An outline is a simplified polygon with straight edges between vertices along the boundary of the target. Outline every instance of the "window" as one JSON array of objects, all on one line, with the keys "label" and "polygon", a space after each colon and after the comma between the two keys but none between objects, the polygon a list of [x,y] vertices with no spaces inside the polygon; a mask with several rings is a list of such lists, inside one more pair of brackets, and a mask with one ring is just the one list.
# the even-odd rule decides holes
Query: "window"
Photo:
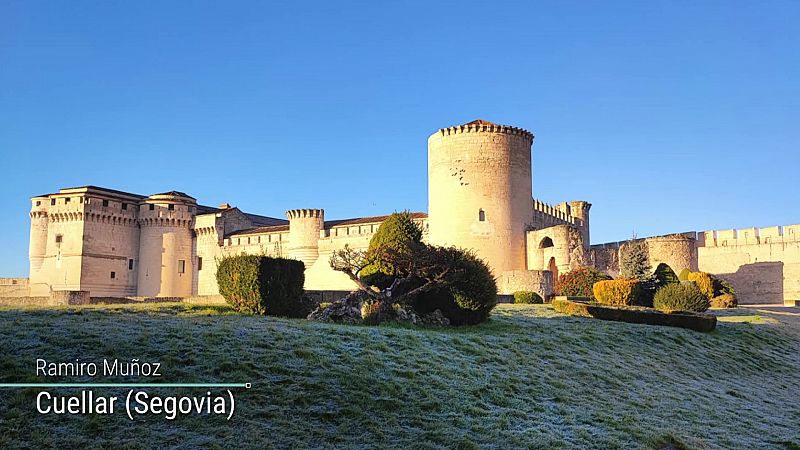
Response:
[{"label": "window", "polygon": [[185,260],[179,260],[178,263],[178,272],[182,274],[185,273]]},{"label": "window", "polygon": [[36,201],[36,206],[40,206],[41,205],[41,201]]},{"label": "window", "polygon": [[134,261],[133,259],[129,259],[128,262],[128,268],[129,270],[133,270],[134,266]]},{"label": "window", "polygon": [[63,242],[63,235],[59,234],[58,233],[55,237],[55,241],[58,245],[59,244]]},{"label": "window", "polygon": [[79,203],[83,203],[84,202],[84,198],[83,197],[79,197],[78,200]]},{"label": "window", "polygon": [[149,210],[153,211],[155,206],[154,204],[149,204]]},{"label": "window", "polygon": [[121,205],[122,210],[127,210],[128,204],[126,203],[122,203],[122,207]]},{"label": "window", "polygon": [[116,278],[116,274],[113,270],[111,273],[110,271],[110,277],[111,279],[115,279]]},{"label": "window", "polygon": [[102,200],[102,206],[104,207],[108,207],[109,205],[109,201],[107,200]]},{"label": "window", "polygon": [[482,222],[486,220],[485,212],[483,209],[479,209],[479,221],[481,221]]},{"label": "window", "polygon": [[172,210],[176,209],[173,207],[176,205],[172,204],[169,204],[168,206],[168,210]]},{"label": "window", "polygon": [[66,204],[70,203],[71,199],[72,198],[65,198],[65,204]]},{"label": "window", "polygon": [[51,205],[56,205],[56,199],[51,199]]},{"label": "window", "polygon": [[198,257],[197,260],[197,269],[198,271],[202,270],[202,265],[203,261],[202,257]]}]

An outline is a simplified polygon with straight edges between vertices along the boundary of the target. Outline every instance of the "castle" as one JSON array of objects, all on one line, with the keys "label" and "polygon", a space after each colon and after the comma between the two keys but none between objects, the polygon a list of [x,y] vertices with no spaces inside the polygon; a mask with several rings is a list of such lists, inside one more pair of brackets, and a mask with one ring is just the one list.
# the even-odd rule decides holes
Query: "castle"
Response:
[{"label": "castle", "polygon": [[[353,281],[328,267],[332,252],[345,246],[364,250],[386,216],[326,221],[324,209],[295,209],[286,212],[286,219],[251,214],[225,203],[217,207],[204,206],[185,193],[174,191],[147,196],[92,186],[65,189],[32,198],[29,257],[30,273],[25,292],[30,296],[46,296],[55,291],[88,291],[92,297],[181,297],[217,295],[216,264],[222,256],[247,252],[299,259],[306,265],[306,290],[337,291],[354,289]],[[552,294],[557,275],[578,266],[593,266],[616,275],[621,243],[590,245],[589,212],[592,204],[579,200],[550,205],[533,198],[531,156],[534,135],[525,129],[478,120],[466,124],[440,129],[428,138],[428,213],[414,212],[412,218],[421,225],[426,242],[472,249],[488,263],[496,277],[501,294],[531,289],[545,296]],[[710,272],[732,281],[742,303],[792,303],[800,297],[800,225],[769,228],[685,233],[646,239],[653,267],[662,261],[678,272],[685,268]]]}]

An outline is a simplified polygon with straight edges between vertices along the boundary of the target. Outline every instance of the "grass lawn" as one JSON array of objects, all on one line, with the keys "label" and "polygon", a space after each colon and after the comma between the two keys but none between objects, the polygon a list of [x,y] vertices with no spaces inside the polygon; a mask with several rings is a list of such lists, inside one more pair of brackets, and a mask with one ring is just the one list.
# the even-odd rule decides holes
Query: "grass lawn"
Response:
[{"label": "grass lawn", "polygon": [[[743,309],[721,311],[717,330],[710,333],[562,316],[545,305],[500,305],[486,325],[453,329],[419,329],[396,326],[369,327],[321,324],[300,320],[238,316],[225,307],[178,304],[150,304],[52,309],[0,310],[0,382],[56,381],[34,377],[36,358],[58,361],[118,359],[162,362],[163,382],[253,382],[253,388],[236,390],[236,413],[230,422],[219,416],[184,416],[171,421],[153,415],[133,424],[124,413],[107,416],[40,416],[35,409],[35,396],[41,389],[0,389],[0,448],[376,448],[755,448],[800,449],[800,319],[795,315]],[[162,388],[162,395],[193,392]],[[124,395],[125,390],[106,389],[101,394]]]}]

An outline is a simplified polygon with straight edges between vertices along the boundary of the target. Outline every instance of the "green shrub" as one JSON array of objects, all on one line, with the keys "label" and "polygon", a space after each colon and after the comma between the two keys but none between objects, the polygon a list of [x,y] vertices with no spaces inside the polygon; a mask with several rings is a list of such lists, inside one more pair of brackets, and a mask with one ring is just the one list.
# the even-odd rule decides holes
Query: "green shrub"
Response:
[{"label": "green shrub", "polygon": [[439,247],[427,246],[429,252],[436,252],[435,260],[441,261],[441,267],[432,270],[446,270],[449,274],[451,281],[447,286],[424,293],[415,297],[412,305],[416,312],[421,315],[427,314],[438,309],[450,320],[450,324],[455,325],[477,324],[487,320],[491,311],[497,305],[497,287],[496,282],[487,264],[472,252],[452,247]]},{"label": "green shrub", "polygon": [[540,304],[544,303],[544,302],[541,296],[535,292],[531,291],[517,291],[513,293],[513,295],[515,304]]},{"label": "green shrub", "polygon": [[700,290],[703,295],[709,300],[714,297],[714,281],[713,277],[709,274],[704,272],[693,272],[688,275],[688,281],[694,282]]},{"label": "green shrub", "polygon": [[710,307],[717,308],[732,308],[737,306],[738,302],[736,296],[733,294],[729,294],[725,293],[715,297],[710,300]]},{"label": "green shrub", "polygon": [[679,281],[683,282],[685,281],[689,281],[688,278],[689,274],[691,273],[690,269],[687,268],[683,268],[685,269],[682,269],[678,276]]},{"label": "green shrub", "polygon": [[617,306],[630,306],[636,304],[640,288],[640,283],[636,280],[622,279],[620,280],[611,280],[601,281],[594,284],[593,289],[594,296],[598,303]]},{"label": "green shrub", "polygon": [[[390,249],[396,252],[409,252],[412,245],[421,243],[422,235],[422,228],[413,221],[410,212],[392,213],[384,222],[382,222],[378,229],[371,239],[368,249],[368,254],[372,254]],[[389,264],[378,262],[364,268],[360,273],[360,277],[366,284],[376,286],[383,289],[391,285],[397,275],[396,269]]]},{"label": "green shrub", "polygon": [[587,297],[594,300],[593,287],[596,282],[612,279],[611,277],[600,271],[590,267],[581,267],[559,275],[556,291],[561,295],[575,297]]},{"label": "green shrub", "polygon": [[296,260],[253,255],[238,255],[224,258],[220,261],[216,275],[220,293],[235,310],[243,313],[295,317],[305,317],[311,310],[310,302],[303,298],[304,264]]},{"label": "green shrub", "polygon": [[678,284],[669,284],[660,288],[656,293],[654,299],[654,308],[664,311],[680,311],[703,312],[707,310],[710,305],[709,300],[695,283],[690,281]]},{"label": "green shrub", "polygon": [[664,263],[660,263],[654,272],[654,276],[656,280],[656,284],[660,287],[669,284],[679,283],[680,282],[679,278],[672,269],[668,265]]}]

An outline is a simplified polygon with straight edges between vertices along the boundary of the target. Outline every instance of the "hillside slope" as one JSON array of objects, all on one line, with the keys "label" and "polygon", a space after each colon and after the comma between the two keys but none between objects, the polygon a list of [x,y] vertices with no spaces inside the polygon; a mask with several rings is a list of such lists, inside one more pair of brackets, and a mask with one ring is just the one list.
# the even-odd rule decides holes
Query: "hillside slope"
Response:
[{"label": "hillside slope", "polygon": [[[119,359],[162,362],[164,375],[158,382],[252,382],[253,388],[236,390],[237,410],[231,421],[215,416],[187,416],[171,421],[155,416],[134,424],[123,413],[110,416],[44,416],[36,414],[34,403],[39,389],[0,389],[0,447],[45,448],[84,447],[89,448],[214,447],[225,448],[659,448],[671,444],[678,448],[800,448],[800,397],[797,386],[800,375],[800,327],[796,316],[740,309],[723,312],[718,329],[711,333],[566,317],[545,306],[500,305],[489,323],[471,328],[423,330],[396,326],[367,327],[320,324],[306,321],[234,315],[228,308],[176,304],[34,310],[0,310],[0,382],[50,382],[34,376],[35,358],[57,361]],[[175,395],[176,389],[162,389],[163,395]]]}]

